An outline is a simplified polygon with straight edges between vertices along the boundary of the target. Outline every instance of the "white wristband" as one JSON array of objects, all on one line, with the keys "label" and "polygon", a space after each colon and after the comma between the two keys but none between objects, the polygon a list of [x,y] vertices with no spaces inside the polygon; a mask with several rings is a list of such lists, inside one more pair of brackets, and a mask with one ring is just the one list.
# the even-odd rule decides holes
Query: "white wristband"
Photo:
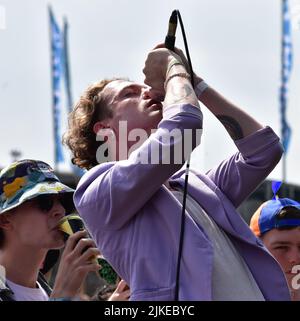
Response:
[{"label": "white wristband", "polygon": [[195,92],[197,96],[197,98],[199,98],[205,90],[209,87],[207,83],[203,80],[199,83],[198,84],[195,89]]}]

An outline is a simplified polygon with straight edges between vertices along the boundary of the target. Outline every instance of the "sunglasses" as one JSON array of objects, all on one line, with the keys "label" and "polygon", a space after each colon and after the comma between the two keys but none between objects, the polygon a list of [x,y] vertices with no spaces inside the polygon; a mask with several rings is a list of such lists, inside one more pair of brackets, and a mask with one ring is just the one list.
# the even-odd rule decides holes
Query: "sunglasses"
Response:
[{"label": "sunglasses", "polygon": [[58,196],[57,198],[57,193],[54,197],[54,195],[44,194],[46,195],[40,195],[35,198],[32,200],[37,206],[41,211],[45,212],[49,212],[53,207],[56,199],[60,202],[63,207],[64,205],[62,199],[62,197]]}]

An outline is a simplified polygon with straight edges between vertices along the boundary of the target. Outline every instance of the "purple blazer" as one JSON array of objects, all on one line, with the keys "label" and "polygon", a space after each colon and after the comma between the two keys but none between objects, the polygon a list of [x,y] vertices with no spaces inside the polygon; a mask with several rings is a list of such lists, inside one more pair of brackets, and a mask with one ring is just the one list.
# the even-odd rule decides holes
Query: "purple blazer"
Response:
[{"label": "purple blazer", "polygon": [[[199,108],[189,105],[174,105],[165,109],[163,117],[156,132],[126,160],[101,164],[88,171],[80,181],[74,196],[75,205],[100,250],[122,278],[129,284],[131,291],[131,300],[174,300],[175,280],[181,217],[181,206],[177,200],[163,184],[168,178],[170,184],[184,184],[184,171],[180,170],[183,164],[139,164],[139,156],[148,151],[151,143],[162,145],[160,138],[164,131],[176,128],[182,131],[187,128],[194,130],[202,129],[202,114]],[[266,300],[289,300],[290,296],[284,274],[276,261],[266,250],[260,240],[255,237],[236,209],[267,176],[279,161],[282,154],[282,147],[277,136],[270,127],[266,127],[247,137],[235,142],[239,151],[203,176],[195,172],[190,172],[188,192],[227,234],[247,264]],[[212,300],[212,280],[213,248],[205,233],[190,217],[186,216],[185,236],[182,256],[179,300]],[[168,143],[171,149],[179,142],[175,140]]]}]

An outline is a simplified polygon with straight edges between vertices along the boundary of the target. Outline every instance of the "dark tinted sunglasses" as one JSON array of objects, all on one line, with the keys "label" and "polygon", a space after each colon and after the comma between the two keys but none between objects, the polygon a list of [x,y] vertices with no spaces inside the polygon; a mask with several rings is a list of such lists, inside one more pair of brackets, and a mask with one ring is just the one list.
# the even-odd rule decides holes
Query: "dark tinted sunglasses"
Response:
[{"label": "dark tinted sunglasses", "polygon": [[[40,195],[35,198],[32,200],[37,206],[40,210],[44,212],[48,212],[53,208],[57,194],[53,195],[47,194],[43,195]],[[62,200],[62,199],[59,195],[58,199],[60,203],[64,206]]]}]

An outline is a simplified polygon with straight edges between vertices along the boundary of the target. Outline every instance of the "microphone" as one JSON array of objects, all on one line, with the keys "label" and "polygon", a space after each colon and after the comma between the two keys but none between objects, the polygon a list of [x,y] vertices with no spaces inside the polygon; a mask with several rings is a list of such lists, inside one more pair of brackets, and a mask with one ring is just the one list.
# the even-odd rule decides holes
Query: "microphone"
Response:
[{"label": "microphone", "polygon": [[169,20],[169,24],[168,31],[167,35],[165,39],[165,47],[170,50],[174,51],[176,29],[177,27],[177,10],[173,10],[173,11]]},{"label": "microphone", "polygon": [[[82,220],[79,215],[75,214],[65,215],[59,222],[58,225],[59,230],[63,232],[65,241],[69,238],[68,237],[79,231],[81,231],[85,230],[84,224]],[[99,274],[107,283],[111,285],[115,285],[118,279],[118,275],[117,274],[110,265],[104,258],[96,258],[97,262],[101,265],[101,270],[100,268]]]}]

